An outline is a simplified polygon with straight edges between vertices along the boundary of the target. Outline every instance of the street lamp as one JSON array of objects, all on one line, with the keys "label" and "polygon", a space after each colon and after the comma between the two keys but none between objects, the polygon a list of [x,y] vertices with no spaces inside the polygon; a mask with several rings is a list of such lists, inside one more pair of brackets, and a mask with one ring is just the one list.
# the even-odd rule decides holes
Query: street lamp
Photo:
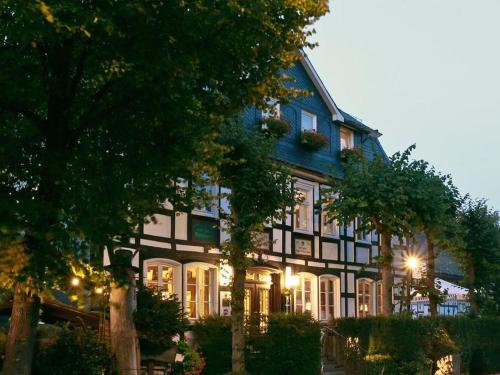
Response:
[{"label": "street lamp", "polygon": [[409,255],[406,259],[405,263],[405,267],[407,270],[407,304],[407,308],[409,313],[411,310],[411,292],[413,276],[413,272],[417,270],[420,264],[420,260],[419,258],[415,256]]}]

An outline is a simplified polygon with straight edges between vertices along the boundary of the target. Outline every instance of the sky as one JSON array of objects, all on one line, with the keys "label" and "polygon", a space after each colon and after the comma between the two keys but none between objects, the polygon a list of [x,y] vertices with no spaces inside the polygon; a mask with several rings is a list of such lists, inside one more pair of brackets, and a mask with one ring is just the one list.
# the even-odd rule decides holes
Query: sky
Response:
[{"label": "sky", "polygon": [[339,107],[360,119],[367,125],[380,131],[383,135],[380,139],[388,155],[416,143],[414,156],[428,161],[440,171],[452,175],[455,184],[463,194],[469,193],[473,198],[487,198],[491,206],[500,210],[500,0],[333,0],[330,5],[330,12],[316,24],[313,40],[319,43],[318,47],[307,53],[321,78]]}]

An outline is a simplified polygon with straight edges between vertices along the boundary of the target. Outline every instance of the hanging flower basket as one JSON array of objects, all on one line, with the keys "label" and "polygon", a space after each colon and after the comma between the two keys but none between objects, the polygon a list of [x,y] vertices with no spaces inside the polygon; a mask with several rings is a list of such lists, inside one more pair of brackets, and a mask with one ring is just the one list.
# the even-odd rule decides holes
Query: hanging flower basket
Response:
[{"label": "hanging flower basket", "polygon": [[267,134],[275,137],[280,138],[284,136],[290,132],[291,128],[289,122],[283,119],[276,117],[270,117],[261,120],[261,130]]},{"label": "hanging flower basket", "polygon": [[364,158],[364,154],[363,150],[359,147],[355,147],[350,149],[347,148],[340,151],[339,154],[340,159],[342,162],[346,162],[350,159],[360,160]]},{"label": "hanging flower basket", "polygon": [[302,147],[309,151],[315,151],[319,150],[323,148],[328,144],[328,140],[326,136],[321,133],[315,131],[309,130],[305,130],[301,132],[299,140]]}]

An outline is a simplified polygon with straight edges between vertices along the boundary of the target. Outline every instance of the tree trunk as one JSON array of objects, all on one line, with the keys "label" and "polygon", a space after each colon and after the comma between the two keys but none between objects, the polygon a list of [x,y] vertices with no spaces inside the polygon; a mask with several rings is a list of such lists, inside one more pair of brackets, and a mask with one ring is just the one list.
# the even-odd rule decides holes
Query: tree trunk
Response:
[{"label": "tree trunk", "polygon": [[244,322],[244,299],[245,289],[246,269],[242,267],[233,266],[234,270],[233,280],[231,292],[231,309],[232,331],[232,371],[236,373],[245,373],[245,345]]},{"label": "tree trunk", "polygon": [[428,253],[427,258],[427,264],[426,277],[427,287],[429,290],[429,309],[431,317],[436,317],[438,314],[437,308],[438,304],[436,292],[435,287],[435,261],[436,257],[433,240],[428,236],[427,239],[427,249]]},{"label": "tree trunk", "polygon": [[136,306],[135,299],[136,288],[135,273],[131,268],[126,269],[127,281],[125,284],[112,283],[110,297],[110,326],[111,346],[116,359],[120,375],[138,375],[140,371],[140,357],[138,347],[138,342],[133,317]]},{"label": "tree trunk", "polygon": [[393,313],[392,293],[393,281],[393,276],[392,272],[393,268],[393,254],[391,244],[391,235],[385,231],[380,232],[381,238],[381,260],[380,262],[382,278],[382,316],[391,316]]},{"label": "tree trunk", "polygon": [[468,297],[470,305],[470,312],[471,316],[476,317],[478,314],[478,310],[477,297],[475,289],[476,276],[475,275],[475,269],[473,265],[469,264],[467,271],[468,285]]},{"label": "tree trunk", "polygon": [[38,297],[26,294],[25,289],[25,285],[21,283],[16,283],[14,287],[14,295],[12,307],[12,311],[9,326],[9,331],[6,344],[5,357],[2,374],[7,375],[27,375],[31,374],[32,362],[33,358],[36,334],[36,330],[39,318],[39,309],[40,303]]}]

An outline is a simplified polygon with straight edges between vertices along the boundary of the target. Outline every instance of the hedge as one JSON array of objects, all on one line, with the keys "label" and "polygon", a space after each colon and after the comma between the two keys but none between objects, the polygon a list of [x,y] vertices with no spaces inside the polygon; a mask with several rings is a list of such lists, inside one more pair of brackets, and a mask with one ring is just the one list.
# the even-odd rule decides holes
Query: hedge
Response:
[{"label": "hedge", "polygon": [[357,372],[364,374],[378,374],[384,366],[384,374],[428,374],[437,360],[449,354],[460,354],[462,361],[462,372],[473,374],[486,374],[500,371],[500,342],[497,338],[500,333],[500,318],[486,318],[474,319],[466,317],[440,317],[436,318],[424,317],[416,319],[397,317],[373,317],[375,318],[357,319],[349,318],[333,321],[334,329],[343,336],[351,338],[346,350],[347,357],[358,364]]},{"label": "hedge", "polygon": [[[295,314],[271,314],[268,319],[267,332],[255,336],[255,330],[247,330],[252,333],[247,339],[246,366],[249,374],[270,375],[316,375],[320,373],[321,359],[320,326],[309,315]],[[231,370],[231,322],[229,318],[215,317],[211,317],[198,321],[193,328],[196,341],[205,357],[206,365],[203,373],[208,375],[223,374]]]}]

